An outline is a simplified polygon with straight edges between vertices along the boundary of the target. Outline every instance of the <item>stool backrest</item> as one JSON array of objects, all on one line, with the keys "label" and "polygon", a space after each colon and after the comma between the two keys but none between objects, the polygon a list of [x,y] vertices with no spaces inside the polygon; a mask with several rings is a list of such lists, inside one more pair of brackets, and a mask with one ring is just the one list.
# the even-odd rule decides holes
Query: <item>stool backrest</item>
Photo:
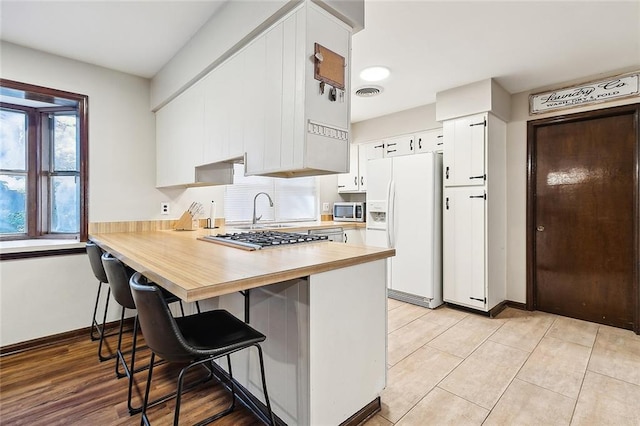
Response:
[{"label": "stool backrest", "polygon": [[128,309],[137,309],[133,299],[129,285],[129,279],[130,275],[122,262],[108,253],[104,253],[102,256],[102,261],[114,299],[122,306]]},{"label": "stool backrest", "polygon": [[101,257],[104,252],[100,247],[91,241],[87,241],[86,245],[86,249],[92,270],[97,280],[103,283],[108,283],[107,277],[102,263]]},{"label": "stool backrest", "polygon": [[171,313],[159,287],[148,282],[143,275],[136,271],[130,279],[130,287],[137,309],[139,323],[147,345],[155,354],[168,361],[175,362],[194,360],[194,355],[186,349],[189,345],[185,341],[175,320]]}]

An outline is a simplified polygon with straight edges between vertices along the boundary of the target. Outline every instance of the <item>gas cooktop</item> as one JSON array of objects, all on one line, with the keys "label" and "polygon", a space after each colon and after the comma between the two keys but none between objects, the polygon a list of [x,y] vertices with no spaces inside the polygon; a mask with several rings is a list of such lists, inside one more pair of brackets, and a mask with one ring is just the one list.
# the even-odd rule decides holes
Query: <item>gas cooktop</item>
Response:
[{"label": "gas cooktop", "polygon": [[324,235],[313,235],[272,231],[260,231],[256,232],[249,232],[231,233],[203,236],[203,240],[246,250],[257,250],[265,248],[304,243],[323,241],[328,241],[328,237]]}]

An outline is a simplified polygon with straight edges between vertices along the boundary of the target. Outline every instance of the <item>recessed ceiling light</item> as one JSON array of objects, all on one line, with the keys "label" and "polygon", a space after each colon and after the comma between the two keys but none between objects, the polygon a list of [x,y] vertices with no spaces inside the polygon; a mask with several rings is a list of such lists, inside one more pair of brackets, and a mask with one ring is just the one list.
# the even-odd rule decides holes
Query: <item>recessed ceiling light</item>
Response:
[{"label": "recessed ceiling light", "polygon": [[380,81],[386,79],[390,75],[390,71],[388,68],[380,66],[373,66],[363,69],[360,73],[360,78],[366,81],[373,82]]}]

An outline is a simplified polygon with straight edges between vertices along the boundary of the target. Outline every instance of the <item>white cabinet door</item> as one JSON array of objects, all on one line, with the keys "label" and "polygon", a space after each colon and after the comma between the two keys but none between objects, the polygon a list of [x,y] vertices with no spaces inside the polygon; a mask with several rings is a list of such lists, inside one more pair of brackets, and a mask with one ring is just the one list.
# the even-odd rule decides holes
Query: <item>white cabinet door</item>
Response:
[{"label": "white cabinet door", "polygon": [[349,173],[338,174],[338,193],[347,192],[357,192],[360,188],[359,159],[359,146],[355,144],[351,144],[350,149],[350,166]]},{"label": "white cabinet door", "polygon": [[353,229],[344,229],[344,243],[355,245],[364,245],[365,235],[365,229],[355,228]]},{"label": "white cabinet door", "polygon": [[385,140],[384,143],[385,144],[384,155],[386,157],[392,157],[413,154],[415,151],[415,141],[414,135],[410,135],[406,136],[402,136]]},{"label": "white cabinet door", "polygon": [[486,177],[485,166],[485,152],[486,114],[479,114],[458,119],[445,121],[444,126],[444,186],[452,186],[484,185]]},{"label": "white cabinet door", "polygon": [[361,144],[360,143],[358,150],[359,176],[360,191],[363,192],[367,191],[368,175],[367,165],[369,160],[383,158],[382,141],[377,141]]},{"label": "white cabinet door", "polygon": [[428,152],[432,152],[442,150],[443,133],[443,129],[434,129],[419,133],[415,135],[415,153]]},{"label": "white cabinet door", "polygon": [[183,186],[195,183],[195,166],[202,163],[204,130],[204,97],[201,84],[196,84],[183,93],[156,113],[156,187]]},{"label": "white cabinet door", "polygon": [[485,309],[486,305],[485,280],[486,250],[485,221],[485,192],[483,188],[445,188],[444,194],[443,211],[443,296],[446,301],[471,307]]},{"label": "white cabinet door", "polygon": [[266,43],[264,37],[260,37],[250,44],[243,53],[243,73],[245,77],[243,87],[243,99],[251,99],[244,103],[244,112],[243,116],[244,128],[244,149],[253,155],[247,155],[245,163],[246,173],[250,174],[255,171],[264,170],[264,156],[265,144],[264,140],[265,124],[265,73],[266,63],[264,59],[266,54]]}]

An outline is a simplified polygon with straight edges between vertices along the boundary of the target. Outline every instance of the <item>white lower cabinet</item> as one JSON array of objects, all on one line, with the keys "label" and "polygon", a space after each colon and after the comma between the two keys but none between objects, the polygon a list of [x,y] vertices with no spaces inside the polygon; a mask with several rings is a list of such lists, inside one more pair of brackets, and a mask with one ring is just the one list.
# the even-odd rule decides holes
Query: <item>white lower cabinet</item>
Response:
[{"label": "white lower cabinet", "polygon": [[352,229],[344,229],[344,243],[355,245],[365,245],[365,228],[354,228]]},{"label": "white lower cabinet", "polygon": [[476,308],[484,309],[486,301],[485,275],[485,192],[483,188],[444,188],[443,235],[447,236],[443,240],[443,279],[447,284],[443,289],[444,300],[450,302]]}]

